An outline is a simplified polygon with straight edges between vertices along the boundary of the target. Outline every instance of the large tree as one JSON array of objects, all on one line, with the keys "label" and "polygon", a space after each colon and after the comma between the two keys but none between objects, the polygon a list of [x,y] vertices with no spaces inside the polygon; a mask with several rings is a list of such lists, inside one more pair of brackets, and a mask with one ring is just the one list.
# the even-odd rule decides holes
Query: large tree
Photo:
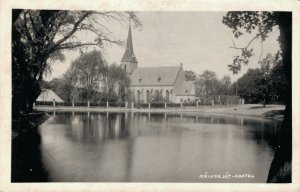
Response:
[{"label": "large tree", "polygon": [[238,84],[238,86],[237,91],[240,97],[244,99],[246,103],[259,103],[263,101],[265,97],[264,96],[264,91],[263,93],[264,88],[263,83],[264,85],[264,78],[263,74],[259,68],[255,68],[257,69],[248,69],[247,73],[237,80]]},{"label": "large tree", "polygon": [[129,93],[130,79],[126,72],[121,67],[114,63],[108,66],[105,84],[107,89],[107,95],[112,98],[113,98],[114,95],[118,100],[123,101],[127,100],[129,96],[128,93]]},{"label": "large tree", "polygon": [[245,33],[254,34],[253,38],[243,47],[237,47],[234,42],[233,48],[240,50],[240,55],[235,56],[232,64],[228,65],[234,74],[239,72],[243,64],[249,63],[249,59],[253,54],[253,49],[249,47],[255,39],[260,39],[262,44],[265,41],[269,34],[274,28],[278,28],[280,32],[279,38],[278,38],[280,45],[280,52],[282,59],[283,66],[286,78],[290,84],[287,85],[286,100],[286,106],[284,118],[282,125],[282,129],[281,136],[278,141],[273,161],[269,173],[267,181],[270,182],[291,182],[291,168],[292,146],[292,126],[291,105],[292,107],[291,98],[291,59],[292,51],[291,53],[292,33],[292,12],[260,12],[254,11],[252,12],[228,12],[224,18],[223,16],[223,23],[232,29],[235,38],[238,38]]},{"label": "large tree", "polygon": [[230,76],[226,75],[225,76],[224,75],[220,81],[221,86],[220,89],[220,93],[224,94],[225,95],[229,95],[231,94],[230,90],[232,83],[231,85],[231,80]]},{"label": "large tree", "polygon": [[205,70],[200,74],[195,83],[196,93],[196,94],[200,96],[200,95],[205,97],[209,95],[213,95],[218,94],[218,90],[220,82],[218,81],[216,73],[213,71]]},{"label": "large tree", "polygon": [[[100,21],[106,20],[106,23],[113,21],[123,22],[132,19],[137,24],[141,24],[133,12],[110,12],[82,11],[46,10],[13,10],[12,13],[12,87],[12,93],[13,117],[17,117],[21,113],[27,113],[32,111],[33,104],[41,91],[40,87],[45,72],[50,69],[50,60],[64,60],[63,50],[70,49],[74,49],[89,46],[96,46],[104,48],[107,43],[113,43],[120,44],[123,42],[114,38],[108,27]],[[77,38],[78,33],[87,32],[92,40],[83,42]]]},{"label": "large tree", "polygon": [[90,52],[83,54],[71,63],[71,66],[69,70],[72,72],[71,76],[75,76],[77,78],[73,78],[73,84],[83,92],[81,93],[86,101],[91,101],[93,97],[93,93],[99,89],[100,82],[102,74],[103,73],[105,69],[105,65],[103,61],[101,52],[95,50]]}]

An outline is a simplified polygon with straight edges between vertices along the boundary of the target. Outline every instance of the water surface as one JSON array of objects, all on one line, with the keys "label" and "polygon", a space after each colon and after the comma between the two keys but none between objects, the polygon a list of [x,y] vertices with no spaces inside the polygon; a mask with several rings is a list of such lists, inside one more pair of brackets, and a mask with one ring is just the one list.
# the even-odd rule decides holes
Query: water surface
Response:
[{"label": "water surface", "polygon": [[[50,180],[56,182],[266,182],[274,151],[273,146],[280,128],[280,122],[275,120],[244,118],[246,117],[203,114],[199,115],[185,115],[146,113],[97,113],[87,112],[83,113],[75,112],[54,112],[48,121],[39,127],[41,138],[41,158]],[[204,178],[204,175],[212,177],[219,175],[233,175],[226,179],[216,178]],[[235,178],[234,175],[244,175],[244,178]]]}]

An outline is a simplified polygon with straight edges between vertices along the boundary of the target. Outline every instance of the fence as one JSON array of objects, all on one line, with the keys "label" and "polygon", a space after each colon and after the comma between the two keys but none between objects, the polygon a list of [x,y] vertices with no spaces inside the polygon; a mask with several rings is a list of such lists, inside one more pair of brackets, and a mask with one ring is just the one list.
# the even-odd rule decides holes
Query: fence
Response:
[{"label": "fence", "polygon": [[208,96],[204,98],[200,98],[200,105],[212,105],[212,101],[214,104],[215,105],[234,105],[243,104],[243,99],[242,99],[238,96],[220,95],[214,95],[212,96]]},{"label": "fence", "polygon": [[58,107],[89,107],[93,108],[94,107],[111,108],[115,107],[122,108],[139,108],[137,109],[144,108],[173,108],[194,107],[208,106],[221,105],[230,105],[243,104],[243,100],[236,96],[213,96],[205,98],[200,98],[200,100],[196,102],[173,103],[161,102],[143,103],[139,103],[117,102],[59,102],[51,101],[53,102],[45,101],[37,101],[35,102],[35,106],[46,106],[51,107],[49,106]]}]

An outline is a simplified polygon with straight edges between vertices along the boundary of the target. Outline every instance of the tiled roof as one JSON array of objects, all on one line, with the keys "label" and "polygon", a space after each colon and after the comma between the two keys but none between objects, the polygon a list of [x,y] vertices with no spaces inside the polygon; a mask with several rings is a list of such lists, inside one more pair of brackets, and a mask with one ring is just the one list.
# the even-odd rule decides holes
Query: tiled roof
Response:
[{"label": "tiled roof", "polygon": [[131,26],[129,26],[128,36],[127,41],[126,50],[122,58],[121,62],[132,62],[137,63],[137,60],[134,53],[133,48],[132,39],[131,30]]},{"label": "tiled roof", "polygon": [[180,87],[176,90],[174,90],[176,94],[176,95],[183,96],[194,95],[194,92],[193,94],[192,90],[194,83],[194,81],[183,81]]},{"label": "tiled roof", "polygon": [[175,81],[180,70],[180,66],[171,66],[169,67],[152,67],[136,68],[131,75],[131,80],[132,86],[160,86],[165,85],[163,86],[174,85]]}]

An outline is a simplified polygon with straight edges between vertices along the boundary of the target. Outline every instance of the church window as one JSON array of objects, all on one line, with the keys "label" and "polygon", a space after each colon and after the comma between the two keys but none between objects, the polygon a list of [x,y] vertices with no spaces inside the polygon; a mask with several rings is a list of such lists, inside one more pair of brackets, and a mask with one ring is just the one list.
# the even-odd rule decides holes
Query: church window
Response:
[{"label": "church window", "polygon": [[141,99],[141,93],[138,89],[137,94],[137,102],[140,103]]},{"label": "church window", "polygon": [[147,93],[147,103],[151,102],[150,101],[150,94],[148,89],[146,93]]},{"label": "church window", "polygon": [[161,80],[161,76],[158,76],[158,77],[157,81],[160,82]]},{"label": "church window", "polygon": [[139,80],[140,83],[142,81],[142,77],[140,77]]},{"label": "church window", "polygon": [[159,101],[159,91],[157,89],[155,92],[155,100],[158,101]]},{"label": "church window", "polygon": [[166,90],[166,102],[169,102],[169,92],[170,91]]}]

